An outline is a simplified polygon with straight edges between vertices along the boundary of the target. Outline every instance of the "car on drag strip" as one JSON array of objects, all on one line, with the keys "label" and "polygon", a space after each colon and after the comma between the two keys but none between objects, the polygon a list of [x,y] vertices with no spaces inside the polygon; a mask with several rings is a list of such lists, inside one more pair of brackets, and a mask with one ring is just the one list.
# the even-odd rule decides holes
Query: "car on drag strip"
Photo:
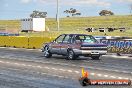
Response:
[{"label": "car on drag strip", "polygon": [[82,56],[91,57],[93,59],[100,59],[100,56],[103,55],[107,54],[107,45],[102,43],[99,43],[92,35],[80,34],[63,34],[59,36],[55,39],[55,40],[49,43],[44,44],[42,48],[42,52],[43,52],[45,57],[48,58],[49,58],[54,54],[62,55],[66,56],[66,59],[73,60],[71,59],[76,59],[77,57]]}]

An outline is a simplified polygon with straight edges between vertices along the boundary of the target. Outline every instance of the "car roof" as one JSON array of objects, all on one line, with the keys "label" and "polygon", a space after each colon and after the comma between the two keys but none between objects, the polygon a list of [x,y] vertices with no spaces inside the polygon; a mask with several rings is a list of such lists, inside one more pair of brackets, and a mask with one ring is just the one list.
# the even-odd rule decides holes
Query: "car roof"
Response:
[{"label": "car roof", "polygon": [[86,34],[63,34],[66,35],[70,35],[74,36],[79,35],[88,35]]}]

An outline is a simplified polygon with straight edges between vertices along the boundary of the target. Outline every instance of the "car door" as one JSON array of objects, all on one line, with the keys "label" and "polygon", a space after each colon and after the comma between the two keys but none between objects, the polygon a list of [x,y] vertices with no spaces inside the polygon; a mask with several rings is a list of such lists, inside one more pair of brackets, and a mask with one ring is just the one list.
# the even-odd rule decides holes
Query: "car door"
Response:
[{"label": "car door", "polygon": [[65,36],[66,35],[60,35],[60,36],[56,38],[54,42],[52,43],[51,48],[51,52],[55,54],[60,54],[61,53],[60,48],[61,50],[61,44]]},{"label": "car door", "polygon": [[63,41],[60,45],[61,45],[61,53],[64,55],[68,54],[67,53],[67,49],[70,47],[71,39],[72,36],[70,35],[66,35]]}]

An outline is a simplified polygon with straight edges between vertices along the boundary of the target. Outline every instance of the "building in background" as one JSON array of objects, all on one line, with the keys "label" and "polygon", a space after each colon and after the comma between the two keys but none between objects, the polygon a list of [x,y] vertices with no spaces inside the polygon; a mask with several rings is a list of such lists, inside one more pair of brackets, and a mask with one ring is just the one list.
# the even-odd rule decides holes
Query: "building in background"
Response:
[{"label": "building in background", "polygon": [[40,32],[45,31],[45,18],[30,18],[26,19],[22,19],[21,22],[21,32],[30,32],[28,31],[35,32]]}]

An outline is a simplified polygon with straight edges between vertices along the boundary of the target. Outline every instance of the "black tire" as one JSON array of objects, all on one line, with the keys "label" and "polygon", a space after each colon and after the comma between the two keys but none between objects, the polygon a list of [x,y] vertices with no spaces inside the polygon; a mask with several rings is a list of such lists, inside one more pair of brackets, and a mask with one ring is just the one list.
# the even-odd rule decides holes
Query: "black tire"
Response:
[{"label": "black tire", "polygon": [[100,60],[100,56],[92,56],[91,58],[94,60]]},{"label": "black tire", "polygon": [[68,50],[67,53],[67,57],[65,57],[69,60],[73,60],[77,58],[77,57],[74,52],[73,50]]},{"label": "black tire", "polygon": [[44,48],[44,57],[49,58],[52,56],[52,55],[49,50],[49,48],[50,47],[46,46]]}]

